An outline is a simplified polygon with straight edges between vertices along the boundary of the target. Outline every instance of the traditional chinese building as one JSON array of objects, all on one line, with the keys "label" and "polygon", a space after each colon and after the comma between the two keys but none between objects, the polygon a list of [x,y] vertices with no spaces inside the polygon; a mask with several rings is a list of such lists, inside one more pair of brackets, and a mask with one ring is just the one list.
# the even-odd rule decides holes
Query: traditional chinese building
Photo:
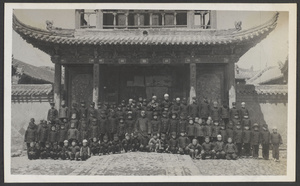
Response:
[{"label": "traditional chinese building", "polygon": [[[100,101],[119,102],[123,99],[143,97],[148,99],[153,95],[157,95],[161,99],[164,93],[169,93],[172,98],[179,96],[188,98],[195,95],[200,99],[205,96],[210,100],[221,102],[225,101],[230,103],[236,100],[235,65],[241,56],[267,36],[276,26],[278,13],[270,20],[264,24],[243,31],[240,22],[235,23],[235,28],[220,31],[217,27],[216,11],[202,10],[188,11],[164,10],[75,10],[75,29],[65,29],[54,27],[53,22],[47,21],[46,29],[38,29],[22,23],[14,15],[13,20],[13,29],[24,39],[29,43],[50,55],[55,67],[54,99],[58,108],[61,99],[65,99],[69,105],[84,99],[87,103]],[[62,66],[65,67],[64,88],[61,87],[61,80]],[[66,96],[62,97],[62,92],[66,92]]]}]

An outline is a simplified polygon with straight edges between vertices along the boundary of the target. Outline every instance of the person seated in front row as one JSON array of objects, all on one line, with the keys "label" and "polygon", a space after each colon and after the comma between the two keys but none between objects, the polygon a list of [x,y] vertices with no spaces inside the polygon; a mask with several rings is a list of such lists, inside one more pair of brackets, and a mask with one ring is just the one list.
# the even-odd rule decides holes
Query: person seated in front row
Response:
[{"label": "person seated in front row", "polygon": [[210,156],[210,159],[213,159],[215,155],[215,152],[213,148],[213,144],[210,141],[210,137],[208,136],[205,137],[205,141],[202,145],[202,147],[201,156],[203,160],[207,158],[206,157]]}]

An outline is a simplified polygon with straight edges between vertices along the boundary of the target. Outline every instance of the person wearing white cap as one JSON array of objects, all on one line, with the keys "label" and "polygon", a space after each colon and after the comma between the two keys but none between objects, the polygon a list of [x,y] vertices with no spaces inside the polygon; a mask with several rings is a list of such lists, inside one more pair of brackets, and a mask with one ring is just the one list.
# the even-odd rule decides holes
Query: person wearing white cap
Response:
[{"label": "person wearing white cap", "polygon": [[249,112],[247,108],[246,109],[246,105],[245,102],[242,102],[241,104],[241,108],[239,112],[240,112],[240,118],[242,119],[246,116],[250,117],[249,116]]},{"label": "person wearing white cap", "polygon": [[87,147],[87,142],[89,142],[85,139],[84,139],[82,144],[84,145],[80,148],[80,157],[82,161],[83,161],[87,160],[90,156],[91,155],[90,153],[90,149],[88,145]]},{"label": "person wearing white cap", "polygon": [[167,94],[164,94],[164,99],[161,104],[160,106],[162,111],[163,110],[165,109],[163,108],[168,108],[169,109],[170,108],[172,104],[170,100],[169,99],[169,94],[165,93]]},{"label": "person wearing white cap", "polygon": [[271,133],[270,140],[271,144],[273,148],[272,153],[274,161],[279,162],[279,147],[282,143],[282,139],[281,135],[277,132],[277,127],[273,127],[273,132]]},{"label": "person wearing white cap", "polygon": [[180,104],[180,99],[178,96],[175,100],[175,103],[171,106],[170,110],[172,114],[173,113],[179,114],[180,112],[180,106],[181,102]]},{"label": "person wearing white cap", "polygon": [[64,144],[59,154],[59,157],[63,160],[71,158],[70,157],[68,152],[69,150],[69,141],[68,140],[64,140]]}]

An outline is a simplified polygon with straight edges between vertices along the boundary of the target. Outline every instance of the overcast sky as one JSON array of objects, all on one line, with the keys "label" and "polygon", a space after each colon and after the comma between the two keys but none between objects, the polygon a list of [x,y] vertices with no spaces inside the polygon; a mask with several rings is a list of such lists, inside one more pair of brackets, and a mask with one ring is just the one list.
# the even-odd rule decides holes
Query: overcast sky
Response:
[{"label": "overcast sky", "polygon": [[[264,68],[267,66],[278,66],[277,61],[284,61],[288,52],[288,12],[280,12],[278,22],[276,29],[271,32],[268,37],[251,49],[241,57],[238,63],[239,67],[246,68],[254,67],[254,70],[259,70]],[[45,20],[53,20],[55,26],[65,28],[74,28],[75,23],[74,10],[19,10],[14,9],[14,12],[18,19],[22,22],[28,25],[44,29],[46,28]],[[276,12],[246,11],[217,11],[217,29],[223,29],[234,28],[234,21],[242,21],[242,29],[247,29],[264,23],[270,19]],[[13,47],[12,52],[15,58],[36,66],[53,66],[49,56],[43,52],[29,44],[24,40],[15,32],[13,30]]]}]

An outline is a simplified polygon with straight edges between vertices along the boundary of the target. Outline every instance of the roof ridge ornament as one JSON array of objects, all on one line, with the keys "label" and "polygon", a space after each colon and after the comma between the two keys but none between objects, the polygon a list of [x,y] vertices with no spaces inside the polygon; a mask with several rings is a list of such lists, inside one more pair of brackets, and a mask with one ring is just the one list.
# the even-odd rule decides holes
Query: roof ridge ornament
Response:
[{"label": "roof ridge ornament", "polygon": [[235,21],[234,25],[235,23],[235,29],[238,31],[242,30],[242,26],[240,25],[242,25],[242,21]]}]

